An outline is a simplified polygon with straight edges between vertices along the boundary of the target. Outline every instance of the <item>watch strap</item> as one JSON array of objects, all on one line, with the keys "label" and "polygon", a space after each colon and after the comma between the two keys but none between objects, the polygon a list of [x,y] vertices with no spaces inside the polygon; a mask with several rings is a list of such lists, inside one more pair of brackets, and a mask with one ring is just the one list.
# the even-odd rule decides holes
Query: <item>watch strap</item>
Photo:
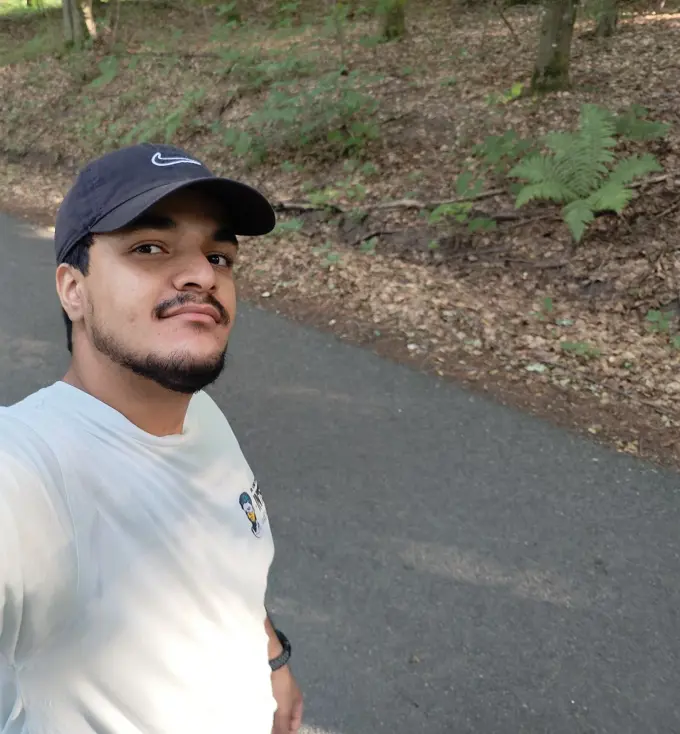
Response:
[{"label": "watch strap", "polygon": [[268,662],[273,672],[285,666],[289,662],[292,651],[291,645],[288,639],[282,631],[275,629],[275,632],[283,648],[283,650],[281,654]]}]

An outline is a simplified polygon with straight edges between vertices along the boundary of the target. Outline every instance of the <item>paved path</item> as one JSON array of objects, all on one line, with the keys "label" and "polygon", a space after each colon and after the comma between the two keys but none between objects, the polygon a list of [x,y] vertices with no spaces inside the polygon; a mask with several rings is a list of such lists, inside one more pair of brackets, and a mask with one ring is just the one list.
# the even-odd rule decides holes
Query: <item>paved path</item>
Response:
[{"label": "paved path", "polygon": [[[680,732],[680,497],[678,477],[605,450],[543,423],[276,317],[244,305],[235,332],[230,367],[213,393],[227,413],[264,490],[276,535],[278,552],[271,581],[271,607],[295,644],[295,668],[307,694],[307,734],[539,734],[643,734]],[[61,376],[66,364],[63,330],[54,293],[51,243],[22,224],[0,217],[0,403],[7,403]]]}]

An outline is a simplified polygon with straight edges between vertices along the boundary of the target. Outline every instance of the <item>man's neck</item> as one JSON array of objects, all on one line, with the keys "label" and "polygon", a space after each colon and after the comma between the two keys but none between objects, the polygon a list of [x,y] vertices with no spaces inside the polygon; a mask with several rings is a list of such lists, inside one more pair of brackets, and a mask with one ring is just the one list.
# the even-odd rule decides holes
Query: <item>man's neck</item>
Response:
[{"label": "man's neck", "polygon": [[114,364],[102,356],[107,364],[99,364],[100,360],[95,357],[98,364],[86,365],[80,360],[73,360],[62,381],[86,392],[119,412],[135,425],[146,432],[156,436],[176,435],[182,433],[187,410],[191,396],[166,389],[146,378],[137,375],[128,369]]}]

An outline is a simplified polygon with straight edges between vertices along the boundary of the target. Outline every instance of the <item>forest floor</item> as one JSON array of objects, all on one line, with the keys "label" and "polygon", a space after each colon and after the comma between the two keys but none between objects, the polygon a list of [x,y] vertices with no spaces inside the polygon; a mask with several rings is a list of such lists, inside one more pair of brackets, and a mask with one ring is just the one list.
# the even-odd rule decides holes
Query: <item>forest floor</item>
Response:
[{"label": "forest floor", "polygon": [[[525,7],[505,11],[507,23],[493,10],[453,13],[450,3],[412,12],[405,39],[378,44],[374,20],[362,16],[346,21],[300,17],[304,9],[270,23],[231,16],[233,5],[189,7],[167,0],[160,2],[106,4],[107,30],[102,41],[81,52],[60,51],[60,11],[0,13],[0,207],[48,226],[76,170],[86,160],[133,139],[170,140],[202,158],[218,173],[241,178],[261,189],[276,203],[280,224],[274,236],[248,240],[241,249],[238,280],[244,297],[417,367],[460,382],[608,443],[623,451],[680,467],[680,339],[676,339],[680,318],[680,56],[677,52],[680,13],[635,13],[623,18],[614,39],[594,40],[591,20],[579,20],[573,43],[572,90],[537,98],[522,93],[531,75],[538,30],[538,12]],[[482,191],[470,196],[473,216],[496,222],[496,229],[472,233],[466,222],[430,216],[440,202],[458,198],[462,172],[483,176],[475,146],[512,129],[520,138],[535,139],[549,131],[574,129],[583,103],[603,105],[616,113],[641,105],[650,119],[671,124],[665,138],[625,149],[654,153],[664,170],[637,185],[636,196],[620,216],[597,217],[577,246],[553,205],[516,210],[507,183],[488,174]],[[318,131],[337,123],[344,133],[341,141]]]}]

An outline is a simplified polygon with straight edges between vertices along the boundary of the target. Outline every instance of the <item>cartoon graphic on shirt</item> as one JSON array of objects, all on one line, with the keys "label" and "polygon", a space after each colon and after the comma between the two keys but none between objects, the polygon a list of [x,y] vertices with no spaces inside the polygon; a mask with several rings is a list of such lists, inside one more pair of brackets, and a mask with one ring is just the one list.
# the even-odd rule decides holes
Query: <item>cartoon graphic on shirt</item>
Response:
[{"label": "cartoon graphic on shirt", "polygon": [[257,517],[251,496],[246,492],[244,492],[240,495],[239,502],[251,524],[251,530],[254,536],[260,538],[263,530]]}]

